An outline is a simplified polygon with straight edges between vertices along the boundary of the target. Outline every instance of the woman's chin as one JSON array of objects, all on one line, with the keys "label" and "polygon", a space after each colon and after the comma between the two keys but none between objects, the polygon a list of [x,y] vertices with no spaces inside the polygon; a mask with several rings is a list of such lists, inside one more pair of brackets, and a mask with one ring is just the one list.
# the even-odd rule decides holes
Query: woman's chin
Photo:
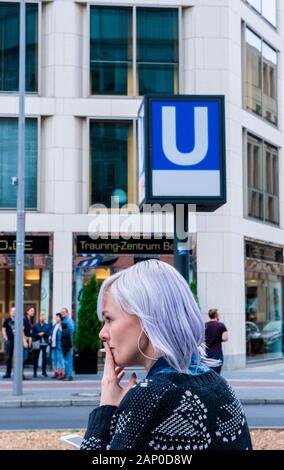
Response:
[{"label": "woman's chin", "polygon": [[129,362],[129,361],[117,358],[114,357],[115,364],[117,367],[121,367],[126,368],[124,367],[129,367],[132,365]]},{"label": "woman's chin", "polygon": [[123,354],[119,355],[118,354],[116,350],[114,354],[113,352],[113,358],[116,366],[125,368],[126,367],[135,367],[139,365],[139,361],[137,357],[131,356],[126,354],[125,356],[125,358]]}]

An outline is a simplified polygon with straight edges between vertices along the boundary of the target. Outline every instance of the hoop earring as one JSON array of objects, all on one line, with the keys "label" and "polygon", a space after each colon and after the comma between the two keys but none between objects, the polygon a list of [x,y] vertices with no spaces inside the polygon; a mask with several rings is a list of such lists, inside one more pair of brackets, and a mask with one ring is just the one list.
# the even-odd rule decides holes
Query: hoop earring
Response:
[{"label": "hoop earring", "polygon": [[142,329],[139,335],[137,342],[137,346],[138,350],[142,356],[143,356],[148,359],[155,361],[159,360],[157,359],[159,358],[154,358],[149,356],[144,353],[143,352],[140,347],[140,340],[143,333],[145,333],[146,335],[147,337],[147,335],[144,330]]}]

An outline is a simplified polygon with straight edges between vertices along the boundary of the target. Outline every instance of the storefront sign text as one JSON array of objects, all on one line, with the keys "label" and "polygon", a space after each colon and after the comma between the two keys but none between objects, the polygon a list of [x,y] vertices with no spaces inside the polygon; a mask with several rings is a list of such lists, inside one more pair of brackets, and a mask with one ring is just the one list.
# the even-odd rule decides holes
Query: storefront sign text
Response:
[{"label": "storefront sign text", "polygon": [[122,239],[99,239],[93,240],[87,236],[77,236],[76,248],[77,254],[90,254],[94,253],[107,254],[105,253],[114,254],[173,254],[173,240],[164,238],[158,239],[136,239],[132,238],[128,240]]},{"label": "storefront sign text", "polygon": [[[25,241],[25,254],[49,254],[49,236],[26,236]],[[16,236],[0,236],[0,254],[11,255],[16,254]]]}]

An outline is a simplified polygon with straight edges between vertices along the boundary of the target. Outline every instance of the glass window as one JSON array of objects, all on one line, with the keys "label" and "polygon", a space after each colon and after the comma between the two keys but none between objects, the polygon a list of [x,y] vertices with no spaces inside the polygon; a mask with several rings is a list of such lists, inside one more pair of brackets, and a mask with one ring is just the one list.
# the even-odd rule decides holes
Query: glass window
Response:
[{"label": "glass window", "polygon": [[262,0],[262,13],[263,17],[269,21],[272,25],[276,27],[277,23],[277,6],[276,1],[278,0]]},{"label": "glass window", "polygon": [[[0,91],[18,91],[19,87],[19,16],[20,12],[18,3],[7,3],[1,2],[0,5]],[[38,46],[38,4],[26,4],[26,92],[37,92]]]},{"label": "glass window", "polygon": [[264,144],[264,148],[265,162],[264,160],[266,178],[265,185],[265,208],[266,220],[273,223],[277,224],[279,220],[278,214],[279,210],[278,205],[278,196],[279,192],[278,185],[278,154],[277,149],[267,144]]},{"label": "glass window", "polygon": [[[17,187],[13,185],[11,178],[17,176],[18,135],[18,120],[15,118],[0,118],[0,172],[1,176],[0,183],[0,208],[15,209],[17,204]],[[30,118],[26,120],[25,147],[25,207],[28,209],[37,209],[37,119]]]},{"label": "glass window", "polygon": [[281,277],[276,275],[263,272],[246,272],[246,348],[248,359],[256,358],[256,357],[265,359],[283,357],[283,337],[282,298],[283,282]]},{"label": "glass window", "polygon": [[263,177],[262,173],[261,150],[261,141],[250,136],[249,136],[248,140],[247,149],[247,161],[248,189],[248,215],[257,218],[263,219]]},{"label": "glass window", "polygon": [[[132,34],[133,28],[133,9],[126,7],[113,7],[91,6],[90,21],[90,77],[91,83],[90,90],[92,94],[129,95],[143,95],[147,93],[178,93],[178,9],[164,8],[136,8],[137,16],[135,28],[137,37],[133,38]],[[133,53],[136,49],[136,63],[133,62]],[[134,70],[136,70],[136,79],[134,84]]]},{"label": "glass window", "polygon": [[26,4],[26,14],[27,18],[26,29],[26,91],[31,92],[37,91],[38,87],[38,26],[38,6],[35,4]]},{"label": "glass window", "polygon": [[90,22],[91,41],[90,52],[91,94],[134,94],[130,84],[132,80],[128,76],[132,75],[132,17],[130,8],[91,7]]},{"label": "glass window", "polygon": [[246,28],[246,105],[247,109],[261,116],[273,124],[277,125],[277,52],[266,43],[258,36],[252,32],[249,28]]},{"label": "glass window", "polygon": [[276,27],[277,19],[277,0],[246,0],[252,7],[268,21],[274,26]]},{"label": "glass window", "polygon": [[246,98],[247,107],[249,110],[261,115],[262,105],[261,88],[262,90],[261,63],[261,39],[253,33],[246,27],[246,70],[247,74],[246,81]]},{"label": "glass window", "polygon": [[170,93],[177,92],[178,88],[177,78],[178,76],[178,10],[145,8],[137,8],[137,72],[139,87],[137,94],[142,95],[149,93]]},{"label": "glass window", "polygon": [[263,78],[263,116],[269,121],[275,124],[277,124],[277,63],[277,55],[276,51],[269,46],[263,41],[262,49],[263,53],[262,56]]},{"label": "glass window", "polygon": [[253,7],[253,8],[260,13],[261,13],[261,0],[248,0],[248,4],[249,2]]},{"label": "glass window", "polygon": [[129,202],[130,190],[128,186],[132,169],[133,153],[132,122],[104,122],[92,121],[90,127],[91,166],[91,204],[102,204],[109,208],[111,207],[111,197],[116,197],[116,204],[118,203],[120,207]]},{"label": "glass window", "polygon": [[248,195],[248,216],[279,225],[279,197],[278,174],[278,149],[251,135],[247,136],[247,173]]}]

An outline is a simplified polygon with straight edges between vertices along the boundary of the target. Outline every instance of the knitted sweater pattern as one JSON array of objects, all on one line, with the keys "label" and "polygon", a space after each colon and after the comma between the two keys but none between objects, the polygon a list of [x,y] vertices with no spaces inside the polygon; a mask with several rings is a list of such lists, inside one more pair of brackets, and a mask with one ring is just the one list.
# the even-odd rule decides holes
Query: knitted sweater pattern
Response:
[{"label": "knitted sweater pattern", "polygon": [[98,407],[90,414],[88,427],[81,446],[81,450],[133,450],[154,451],[223,450],[248,450],[252,448],[247,422],[241,405],[234,392],[225,380],[214,372],[210,371],[198,377],[189,376],[185,374],[159,374],[141,381],[128,392],[118,407],[107,405]]}]

